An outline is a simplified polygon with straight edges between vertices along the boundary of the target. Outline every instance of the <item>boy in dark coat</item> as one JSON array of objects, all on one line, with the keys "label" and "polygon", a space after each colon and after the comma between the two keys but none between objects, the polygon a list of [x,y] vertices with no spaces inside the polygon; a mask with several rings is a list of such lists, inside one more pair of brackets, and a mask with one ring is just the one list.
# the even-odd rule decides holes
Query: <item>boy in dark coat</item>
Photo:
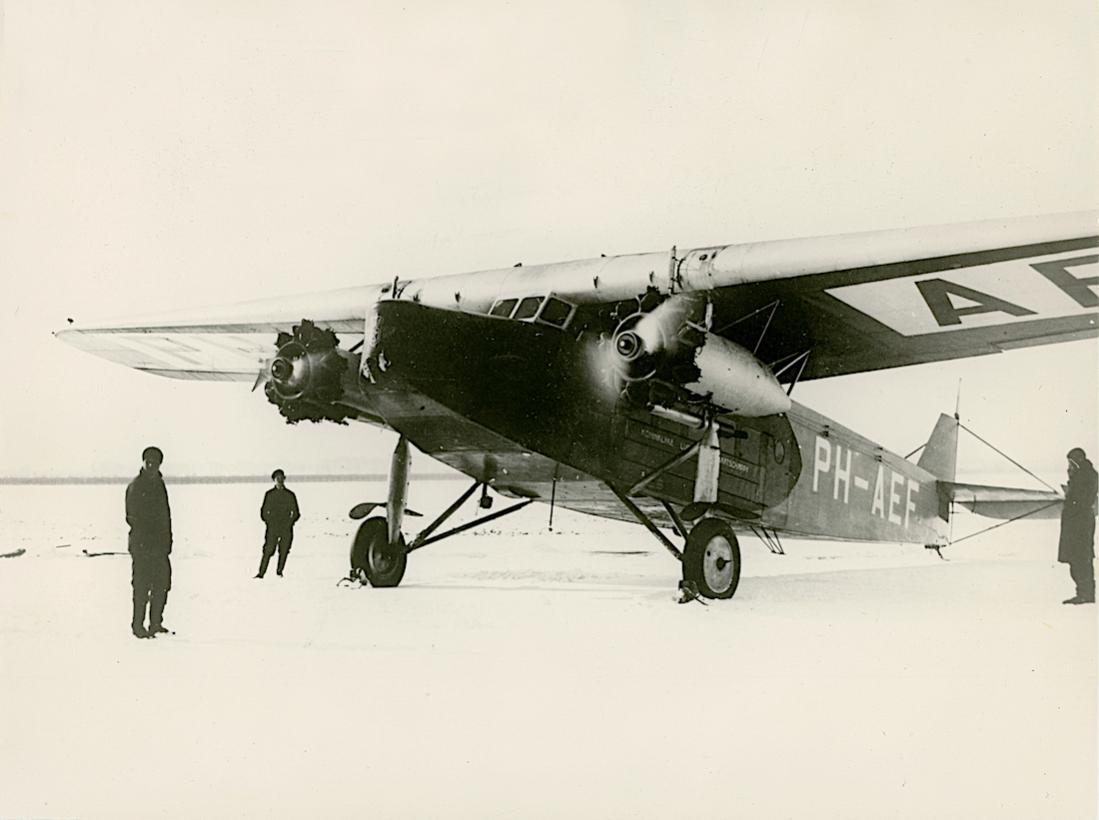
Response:
[{"label": "boy in dark coat", "polygon": [[1076,585],[1076,595],[1064,601],[1065,604],[1095,603],[1094,556],[1094,535],[1096,522],[1097,474],[1095,469],[1082,448],[1074,448],[1068,452],[1068,482],[1063,487],[1065,497],[1061,518],[1061,529],[1057,561],[1069,564],[1071,576]]},{"label": "boy in dark coat", "polygon": [[282,577],[293,539],[293,526],[301,516],[295,494],[285,487],[285,473],[280,468],[271,473],[276,485],[266,492],[261,509],[261,519],[267,524],[261,562],[256,578],[264,578],[270,559],[278,549],[277,575]]},{"label": "boy in dark coat", "polygon": [[[170,631],[163,626],[163,613],[171,583],[171,564],[172,532],[170,508],[166,488],[159,469],[163,461],[163,453],[158,447],[146,447],[142,454],[143,466],[137,477],[130,482],[125,491],[125,508],[126,520],[130,528],[128,546],[132,561],[132,582],[133,596],[132,631],[135,637],[146,638]],[[145,625],[146,605],[148,609],[148,626]]]}]

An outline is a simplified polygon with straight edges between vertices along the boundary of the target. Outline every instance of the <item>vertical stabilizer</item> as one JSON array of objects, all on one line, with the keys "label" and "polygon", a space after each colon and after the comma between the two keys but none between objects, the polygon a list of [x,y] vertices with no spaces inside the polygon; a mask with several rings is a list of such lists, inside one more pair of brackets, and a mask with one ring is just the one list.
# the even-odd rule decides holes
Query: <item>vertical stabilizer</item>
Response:
[{"label": "vertical stabilizer", "polygon": [[918,460],[918,465],[932,474],[941,481],[954,482],[956,475],[956,468],[959,422],[958,417],[941,414]]}]

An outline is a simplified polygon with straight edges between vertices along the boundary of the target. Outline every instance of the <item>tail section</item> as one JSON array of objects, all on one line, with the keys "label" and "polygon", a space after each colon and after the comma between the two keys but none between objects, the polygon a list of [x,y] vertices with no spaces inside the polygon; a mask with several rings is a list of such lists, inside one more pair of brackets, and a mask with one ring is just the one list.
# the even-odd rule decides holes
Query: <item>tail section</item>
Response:
[{"label": "tail section", "polygon": [[941,414],[918,460],[918,466],[926,470],[942,482],[954,482],[956,475],[956,469],[959,429],[960,425],[958,417]]},{"label": "tail section", "polygon": [[1042,519],[1054,519],[1060,517],[1064,500],[1062,494],[1053,491],[940,482],[940,495],[978,515],[998,520],[1015,520],[1023,518]]},{"label": "tail section", "polygon": [[[952,416],[941,414],[919,459],[918,465],[936,477],[940,508],[940,517],[945,521],[950,521],[952,504],[958,504],[974,513],[985,517],[1009,521],[1025,518],[1054,518],[1059,517],[1064,497],[1053,489],[1039,490],[955,483],[959,431],[962,427],[957,412]],[[1022,466],[977,436],[979,440],[1028,473]]]}]

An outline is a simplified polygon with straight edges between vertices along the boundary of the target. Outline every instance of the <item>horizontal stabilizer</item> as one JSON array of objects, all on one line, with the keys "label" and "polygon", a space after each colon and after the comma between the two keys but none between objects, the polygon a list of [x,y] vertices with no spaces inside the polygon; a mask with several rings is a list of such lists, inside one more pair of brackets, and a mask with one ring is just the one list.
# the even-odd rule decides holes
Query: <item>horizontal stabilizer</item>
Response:
[{"label": "horizontal stabilizer", "polygon": [[1064,500],[1062,494],[1049,490],[1034,490],[948,482],[943,481],[938,483],[939,490],[947,500],[952,501],[977,514],[990,518],[1007,520],[1017,518],[1050,519],[1059,517]]}]

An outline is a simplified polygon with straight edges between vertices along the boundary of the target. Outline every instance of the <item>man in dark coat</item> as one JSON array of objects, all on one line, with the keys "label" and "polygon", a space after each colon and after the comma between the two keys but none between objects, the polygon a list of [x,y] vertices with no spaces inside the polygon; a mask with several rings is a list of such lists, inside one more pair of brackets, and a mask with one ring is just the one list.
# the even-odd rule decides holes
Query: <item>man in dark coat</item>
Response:
[{"label": "man in dark coat", "polygon": [[293,539],[293,526],[301,518],[295,494],[285,487],[285,473],[280,468],[271,473],[276,485],[266,492],[261,508],[261,519],[267,524],[261,562],[256,578],[264,578],[271,556],[278,550],[277,576],[283,576],[286,563]]},{"label": "man in dark coat", "polygon": [[1063,487],[1065,497],[1061,518],[1061,529],[1057,561],[1069,564],[1071,576],[1076,585],[1076,595],[1063,603],[1068,604],[1095,603],[1094,554],[1094,536],[1096,520],[1097,472],[1082,448],[1074,448],[1068,452],[1068,482]]},{"label": "man in dark coat", "polygon": [[[143,466],[137,477],[130,482],[125,491],[125,507],[126,521],[130,528],[128,546],[132,561],[132,585],[133,593],[132,632],[136,638],[149,638],[169,631],[163,625],[163,614],[171,584],[171,571],[170,556],[173,540],[170,509],[166,488],[160,472],[164,454],[158,447],[146,447],[142,454]],[[148,626],[144,623],[148,606]]]}]

